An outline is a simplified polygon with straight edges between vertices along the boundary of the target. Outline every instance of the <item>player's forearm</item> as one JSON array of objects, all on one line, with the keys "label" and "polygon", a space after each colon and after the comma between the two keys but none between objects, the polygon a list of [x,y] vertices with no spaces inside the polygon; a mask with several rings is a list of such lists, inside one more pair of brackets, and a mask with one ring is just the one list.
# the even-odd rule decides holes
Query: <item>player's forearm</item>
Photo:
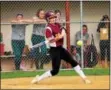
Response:
[{"label": "player's forearm", "polygon": [[58,41],[63,38],[64,38],[65,34],[66,34],[64,29],[63,31],[62,29],[62,32],[55,35],[55,38],[50,38],[52,37],[47,38],[50,43],[52,43]]},{"label": "player's forearm", "polygon": [[61,35],[60,33],[56,35],[55,40],[59,40],[63,38],[64,38],[65,34],[65,30],[62,30]]},{"label": "player's forearm", "polygon": [[59,36],[54,37],[56,38],[50,39],[49,37],[48,41],[51,43],[56,42],[63,38],[64,36],[64,34],[59,34]]}]

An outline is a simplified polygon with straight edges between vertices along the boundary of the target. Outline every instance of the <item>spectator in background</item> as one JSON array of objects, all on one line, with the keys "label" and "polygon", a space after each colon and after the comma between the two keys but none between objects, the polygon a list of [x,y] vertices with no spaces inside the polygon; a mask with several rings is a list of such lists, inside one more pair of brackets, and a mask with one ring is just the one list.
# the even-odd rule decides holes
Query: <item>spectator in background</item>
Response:
[{"label": "spectator in background", "polygon": [[[14,59],[15,64],[15,68],[16,70],[20,70],[20,66],[21,61],[22,53],[24,49],[25,43],[25,35],[26,25],[28,24],[24,24],[30,21],[29,20],[25,20],[23,14],[17,14],[15,19],[11,21],[12,24],[11,28],[12,26],[12,31],[11,42],[13,51],[15,56],[15,61]],[[21,69],[25,70],[25,67],[22,67]]]},{"label": "spectator in background", "polygon": [[[77,42],[80,40],[83,40],[83,49],[85,52],[85,49],[89,43],[89,38],[88,29],[87,25],[83,25],[82,33],[83,35],[83,39],[81,39],[81,31],[79,31],[77,32],[75,37],[76,39],[76,44],[77,46]],[[78,49],[78,53],[80,54],[81,57],[81,47],[79,45],[77,49]]]},{"label": "spectator in background", "polygon": [[97,32],[100,33],[100,41],[99,45],[100,43],[100,47],[101,61],[102,67],[105,67],[105,56],[107,52],[108,67],[110,64],[110,20],[108,16],[109,15],[103,15],[103,16],[100,23],[98,25]]},{"label": "spectator in background", "polygon": [[[84,46],[87,46],[89,44],[89,34],[88,34],[88,28],[87,25],[83,25],[82,33],[83,33],[83,44],[84,44]],[[81,40],[81,31],[79,31],[76,33],[76,43],[77,41]],[[77,43],[76,44],[77,44]]]},{"label": "spectator in background", "polygon": [[55,15],[57,16],[56,20],[56,24],[57,23],[61,24],[61,26],[65,26],[65,22],[61,19],[61,11],[59,10],[55,10]]},{"label": "spectator in background", "polygon": [[[33,45],[34,45],[41,42],[45,41],[45,31],[44,31],[46,26],[45,13],[46,12],[42,9],[39,9],[36,14],[36,17],[33,17],[33,21],[35,24],[33,26],[32,36],[31,40]],[[36,69],[42,69],[43,67],[44,61],[45,61],[47,57],[46,53],[47,55],[47,49],[46,45],[44,45],[38,48],[34,49],[33,53],[33,57],[35,61]],[[32,63],[33,65],[33,60]]]},{"label": "spectator in background", "polygon": [[76,46],[71,45],[71,53],[73,57],[74,61],[75,59],[80,65],[81,63],[80,59],[81,61],[81,59],[79,54],[77,53]]},{"label": "spectator in background", "polygon": [[56,23],[62,23],[61,15],[61,11],[59,10],[55,10],[55,15],[57,16],[56,21]]}]

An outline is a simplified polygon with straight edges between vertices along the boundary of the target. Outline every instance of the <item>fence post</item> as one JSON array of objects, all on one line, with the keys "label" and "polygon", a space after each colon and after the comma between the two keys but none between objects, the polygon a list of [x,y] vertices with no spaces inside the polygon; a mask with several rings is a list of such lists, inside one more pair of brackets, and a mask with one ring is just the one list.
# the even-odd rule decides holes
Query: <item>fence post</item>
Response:
[{"label": "fence post", "polygon": [[[66,38],[67,46],[67,50],[70,51],[70,2],[67,0],[65,3],[65,8],[66,20]],[[67,64],[67,68],[71,67],[69,66],[71,65]]]},{"label": "fence post", "polygon": [[[81,36],[81,40],[83,41],[82,26],[83,26],[83,1],[81,0],[80,3],[80,24]],[[81,47],[81,68],[83,69],[84,68],[84,64],[83,53],[83,44]]]}]

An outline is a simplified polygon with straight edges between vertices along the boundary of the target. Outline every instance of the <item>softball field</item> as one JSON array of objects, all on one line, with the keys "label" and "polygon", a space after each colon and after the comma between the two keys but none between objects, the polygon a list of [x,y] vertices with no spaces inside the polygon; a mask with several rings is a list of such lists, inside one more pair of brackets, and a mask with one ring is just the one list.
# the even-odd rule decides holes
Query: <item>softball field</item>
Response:
[{"label": "softball field", "polygon": [[37,84],[32,84],[30,83],[31,81],[34,77],[17,78],[7,79],[1,79],[1,89],[109,89],[109,76],[107,75],[103,75],[105,76],[88,76],[88,78],[93,82],[90,84],[85,84],[79,76],[56,76],[46,79],[42,81]]}]

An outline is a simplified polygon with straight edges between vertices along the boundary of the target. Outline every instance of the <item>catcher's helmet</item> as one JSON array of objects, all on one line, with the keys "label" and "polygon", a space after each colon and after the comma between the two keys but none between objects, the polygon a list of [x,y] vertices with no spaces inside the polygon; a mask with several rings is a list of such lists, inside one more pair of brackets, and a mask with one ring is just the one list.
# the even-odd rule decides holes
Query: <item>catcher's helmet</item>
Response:
[{"label": "catcher's helmet", "polygon": [[57,18],[57,15],[56,17],[53,11],[49,11],[45,14],[45,18],[47,21],[52,18]]}]

